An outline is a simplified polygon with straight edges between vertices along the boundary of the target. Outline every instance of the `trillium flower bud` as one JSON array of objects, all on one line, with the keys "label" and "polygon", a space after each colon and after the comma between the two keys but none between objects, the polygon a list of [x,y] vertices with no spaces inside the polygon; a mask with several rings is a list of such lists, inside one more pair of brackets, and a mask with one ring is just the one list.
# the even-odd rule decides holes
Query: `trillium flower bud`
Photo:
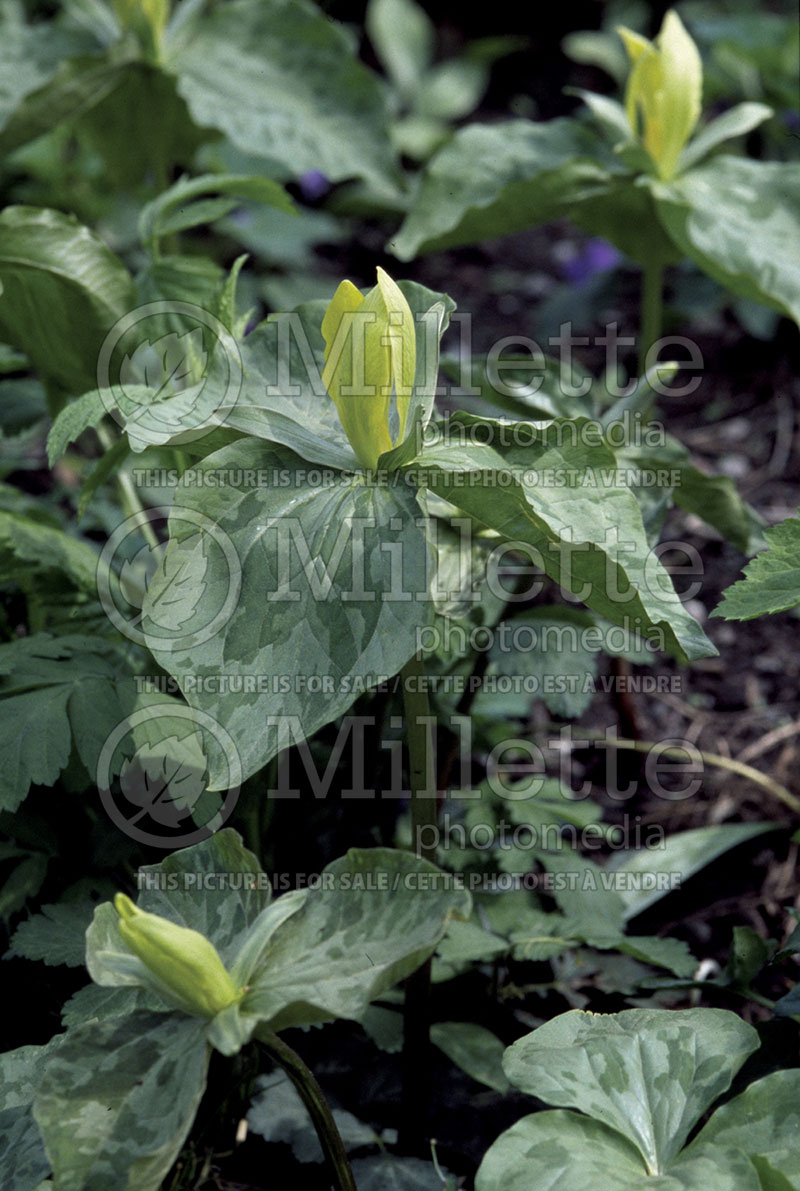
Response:
[{"label": "trillium flower bud", "polygon": [[626,111],[631,128],[651,157],[662,180],[668,180],[675,175],[681,153],[698,122],[701,112],[702,64],[698,49],[676,12],[670,9],[654,42],[624,27],[618,28],[632,65],[625,96]]},{"label": "trillium flower bud", "polygon": [[212,943],[203,935],[195,930],[177,925],[158,915],[141,910],[125,895],[121,893],[114,898],[114,905],[119,917],[119,932],[127,947],[142,961],[152,978],[152,985],[163,997],[188,1014],[211,1018],[240,1000],[244,990],[237,989]]},{"label": "trillium flower bud", "polygon": [[[380,266],[377,270],[377,285],[365,296],[347,279],[339,285],[322,321],[322,331],[325,341],[325,365],[322,375],[323,383],[334,402],[343,428],[360,462],[367,468],[375,468],[380,455],[405,439],[416,366],[416,340],[413,316],[407,301],[396,284]],[[392,396],[395,395],[397,432],[393,438],[391,427]]]}]

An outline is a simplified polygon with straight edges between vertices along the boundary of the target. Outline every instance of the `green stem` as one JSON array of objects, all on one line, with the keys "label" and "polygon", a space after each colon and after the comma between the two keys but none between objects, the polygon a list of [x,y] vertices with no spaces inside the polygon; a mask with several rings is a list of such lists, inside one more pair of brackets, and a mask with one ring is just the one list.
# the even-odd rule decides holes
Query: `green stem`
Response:
[{"label": "green stem", "polygon": [[[402,669],[401,676],[408,747],[411,812],[412,849],[418,857],[435,863],[439,808],[435,778],[433,725],[425,682],[425,667],[421,656],[415,654]],[[427,959],[406,981],[404,1010],[403,1079],[403,1100],[400,1136],[401,1147],[409,1153],[422,1147],[429,1105],[431,959]]]},{"label": "green stem", "polygon": [[642,278],[638,363],[639,377],[644,376],[646,369],[647,354],[654,343],[661,337],[663,313],[663,292],[664,270],[662,263],[658,262],[645,265]]},{"label": "green stem", "polygon": [[[426,678],[424,663],[420,656],[416,655],[404,665],[400,676],[402,685],[408,749],[411,808],[412,849],[419,857],[436,863],[436,832],[439,810],[434,768],[433,725],[425,682]],[[425,835],[432,837],[426,842]]]},{"label": "green stem", "polygon": [[262,1026],[257,1028],[254,1036],[262,1045],[271,1059],[284,1070],[294,1085],[310,1115],[329,1167],[335,1191],[356,1191],[356,1186],[346,1151],[332,1114],[321,1088],[312,1073],[297,1053],[279,1038],[277,1034]]},{"label": "green stem", "polygon": [[[120,491],[122,507],[127,516],[135,518],[138,527],[150,547],[154,550],[159,548],[160,544],[149,520],[135,486],[129,475],[118,470],[116,478]],[[102,446],[107,452],[114,444],[114,439],[107,429],[102,425],[97,427],[97,435]]]}]

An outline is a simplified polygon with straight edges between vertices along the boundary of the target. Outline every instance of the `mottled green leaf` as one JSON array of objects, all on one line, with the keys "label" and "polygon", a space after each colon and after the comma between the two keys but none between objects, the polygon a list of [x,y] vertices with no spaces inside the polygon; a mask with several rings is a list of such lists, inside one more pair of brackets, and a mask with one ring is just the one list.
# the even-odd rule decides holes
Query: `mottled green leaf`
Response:
[{"label": "mottled green leaf", "polygon": [[[207,456],[195,471],[223,475],[227,482],[213,489],[202,482],[177,488],[175,502],[183,511],[194,508],[228,536],[241,569],[241,596],[230,618],[210,640],[192,641],[193,629],[207,624],[229,591],[231,560],[221,549],[210,553],[205,594],[192,618],[152,615],[169,577],[171,559],[178,550],[183,560],[203,549],[206,535],[185,519],[171,518],[169,544],[146,594],[144,627],[149,646],[163,665],[183,684],[188,701],[222,722],[236,745],[245,777],[252,774],[295,738],[304,738],[346,710],[363,690],[396,674],[416,649],[417,630],[428,618],[428,548],[413,487],[372,483],[366,476],[312,471],[289,450],[247,440]],[[226,786],[227,766],[211,758],[211,790]],[[214,674],[214,683],[189,685],[187,678]],[[234,689],[220,690],[219,675],[235,678]]]},{"label": "mottled green leaf", "polygon": [[176,1014],[141,1013],[106,1022],[91,1022],[70,1032],[46,1067],[33,1108],[59,1191],[105,1191],[112,1186],[120,1191],[158,1191],[189,1130],[205,1086],[208,1055],[203,1022]]},{"label": "mottled green leaf", "polygon": [[311,889],[301,909],[275,932],[260,967],[251,978],[251,987],[242,1004],[242,1012],[268,1020],[272,1030],[335,1017],[358,1019],[370,1001],[415,970],[432,952],[453,916],[467,918],[471,907],[468,893],[456,890],[440,870],[404,851],[380,849],[354,850],[325,868],[320,884]]},{"label": "mottled green leaf", "polygon": [[800,1070],[792,1068],[772,1073],[750,1084],[746,1090],[717,1109],[686,1152],[688,1158],[695,1150],[703,1151],[710,1146],[737,1146],[749,1155],[768,1159],[769,1165],[789,1178],[792,1187],[800,1186]]},{"label": "mottled green leaf", "polygon": [[476,1177],[475,1191],[586,1191],[587,1186],[598,1191],[692,1191],[759,1191],[759,1182],[755,1170],[743,1153],[734,1149],[715,1148],[709,1155],[677,1163],[664,1173],[648,1171],[634,1148],[617,1134],[600,1123],[570,1112],[548,1111],[525,1117],[500,1136],[486,1154]]},{"label": "mottled green leaf", "polygon": [[553,1105],[580,1109],[622,1135],[638,1148],[650,1174],[661,1173],[680,1151],[690,1132],[709,1105],[728,1088],[735,1073],[759,1044],[757,1032],[733,1013],[723,1010],[653,1010],[635,1009],[609,1015],[589,1014],[576,1010],[560,1015],[517,1042],[505,1054],[504,1069],[512,1084]]},{"label": "mottled green leaf", "polygon": [[648,544],[636,499],[626,486],[617,482],[614,455],[606,446],[588,442],[590,421],[557,419],[544,428],[522,423],[506,425],[460,413],[450,425],[463,424],[467,431],[486,427],[490,442],[515,442],[514,434],[524,435],[525,446],[496,447],[443,442],[426,447],[417,463],[419,483],[456,504],[481,525],[497,531],[505,539],[533,547],[535,564],[602,616],[644,637],[658,636],[661,646],[682,660],[707,656],[715,650],[693,618],[684,610],[668,576]]}]

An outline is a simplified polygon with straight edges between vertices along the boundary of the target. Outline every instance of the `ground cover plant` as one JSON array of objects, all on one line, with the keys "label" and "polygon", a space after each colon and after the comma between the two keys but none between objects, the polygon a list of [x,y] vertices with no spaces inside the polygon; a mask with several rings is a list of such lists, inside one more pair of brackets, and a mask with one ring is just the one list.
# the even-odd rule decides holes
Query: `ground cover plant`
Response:
[{"label": "ground cover plant", "polygon": [[0,9],[2,208],[0,215],[0,849],[4,979],[16,1002],[0,1048],[0,1171],[10,1191],[251,1189],[286,1181],[350,1191],[565,1188],[763,1191],[800,1187],[797,698],[800,593],[795,378],[800,314],[800,177],[790,76],[797,71],[798,24],[777,5],[758,30],[734,2],[723,17],[698,2],[654,14],[616,1],[556,29],[477,24],[403,0],[372,0],[357,11],[300,0],[74,0],[61,6],[5,0]]}]

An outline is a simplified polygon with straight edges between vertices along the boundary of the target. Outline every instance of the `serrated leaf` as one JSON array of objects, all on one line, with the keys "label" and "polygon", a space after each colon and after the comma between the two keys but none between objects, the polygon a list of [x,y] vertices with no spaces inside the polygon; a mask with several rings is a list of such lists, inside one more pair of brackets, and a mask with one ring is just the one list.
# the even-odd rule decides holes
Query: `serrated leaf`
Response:
[{"label": "serrated leaf", "polygon": [[42,906],[40,912],[20,923],[12,937],[8,954],[42,962],[49,966],[64,965],[71,967],[81,967],[85,962],[85,932],[91,921],[94,903],[89,901],[73,902],[63,901],[55,904]]},{"label": "serrated leaf", "polygon": [[710,613],[731,620],[748,620],[760,616],[787,610],[800,604],[800,519],[793,517],[765,531],[766,549],[757,554],[745,567],[745,577],[739,580],[724,592],[722,603]]}]

